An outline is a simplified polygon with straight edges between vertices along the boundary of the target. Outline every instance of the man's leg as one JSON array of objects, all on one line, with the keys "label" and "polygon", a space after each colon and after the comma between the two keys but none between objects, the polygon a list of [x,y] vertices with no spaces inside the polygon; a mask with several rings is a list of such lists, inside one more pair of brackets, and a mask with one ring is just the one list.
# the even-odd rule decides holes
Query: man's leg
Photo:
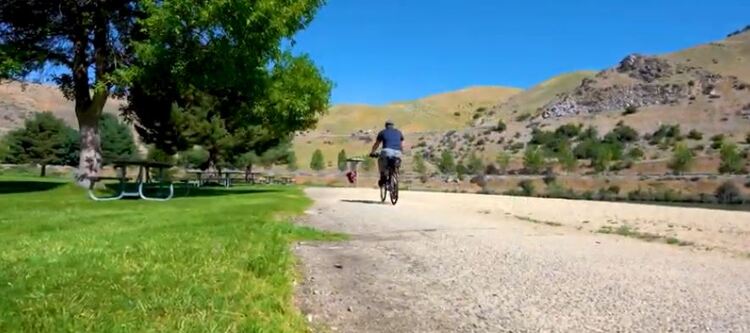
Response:
[{"label": "man's leg", "polygon": [[378,160],[378,166],[380,178],[378,184],[378,186],[383,186],[386,180],[387,160],[387,156],[383,153],[382,152]]}]

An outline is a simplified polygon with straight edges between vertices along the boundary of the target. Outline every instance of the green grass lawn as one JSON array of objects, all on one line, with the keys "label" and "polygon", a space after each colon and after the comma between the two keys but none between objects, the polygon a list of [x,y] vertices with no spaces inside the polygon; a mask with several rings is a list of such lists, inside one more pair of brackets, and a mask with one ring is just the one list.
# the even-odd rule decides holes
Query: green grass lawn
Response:
[{"label": "green grass lawn", "polygon": [[193,196],[177,198],[165,203],[136,200],[97,203],[87,199],[83,190],[61,181],[40,182],[38,178],[28,178],[0,176],[0,332],[287,332],[305,331],[306,325],[293,304],[294,259],[290,251],[290,241],[305,239],[331,239],[335,237],[291,224],[288,218],[302,212],[311,203],[299,189],[271,187],[196,192]]}]

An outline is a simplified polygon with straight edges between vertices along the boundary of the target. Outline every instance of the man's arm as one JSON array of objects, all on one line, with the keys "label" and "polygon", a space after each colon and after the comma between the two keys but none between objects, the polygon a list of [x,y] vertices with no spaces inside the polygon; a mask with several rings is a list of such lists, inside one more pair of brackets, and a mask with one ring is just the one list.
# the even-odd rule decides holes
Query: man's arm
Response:
[{"label": "man's arm", "polygon": [[370,155],[371,155],[375,154],[381,143],[381,140],[378,138],[375,142],[373,146],[372,147]]}]

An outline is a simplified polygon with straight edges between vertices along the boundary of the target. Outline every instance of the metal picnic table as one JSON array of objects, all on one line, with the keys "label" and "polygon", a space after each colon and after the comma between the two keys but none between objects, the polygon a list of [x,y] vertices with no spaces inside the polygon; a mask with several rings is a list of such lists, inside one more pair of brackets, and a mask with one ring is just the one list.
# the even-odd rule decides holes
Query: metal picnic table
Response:
[{"label": "metal picnic table", "polygon": [[[117,200],[125,198],[139,198],[152,201],[163,201],[170,200],[174,194],[174,187],[172,182],[166,180],[165,174],[165,170],[171,168],[172,164],[158,162],[139,160],[131,161],[114,161],[113,166],[117,172],[117,177],[94,177],[90,178],[91,182],[88,194],[91,199],[97,201],[104,201]],[[108,197],[99,197],[94,192],[94,187],[96,183],[104,180],[119,180],[119,191],[116,195]],[[130,191],[125,187],[128,183],[127,170],[130,166],[138,167],[138,173],[134,183],[137,187],[137,191]],[[161,190],[168,189],[167,196],[150,196],[146,195],[144,189],[148,187]],[[152,177],[151,172],[152,168],[158,170],[156,177]]]},{"label": "metal picnic table", "polygon": [[232,187],[232,175],[243,174],[244,176],[245,172],[244,171],[234,170],[211,171],[192,169],[185,172],[195,175],[197,180],[197,186],[199,187],[204,185],[211,179],[210,176],[207,178],[202,177],[204,174],[209,175],[216,175],[219,176],[214,178],[219,181],[221,185],[227,188]]}]

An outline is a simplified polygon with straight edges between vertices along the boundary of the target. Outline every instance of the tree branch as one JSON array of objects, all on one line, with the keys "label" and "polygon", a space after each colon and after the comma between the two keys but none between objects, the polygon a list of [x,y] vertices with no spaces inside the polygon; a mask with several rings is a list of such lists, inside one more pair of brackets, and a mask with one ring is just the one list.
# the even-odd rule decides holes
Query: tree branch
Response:
[{"label": "tree branch", "polygon": [[108,33],[108,24],[106,16],[103,8],[97,8],[94,17],[94,38],[93,42],[94,50],[94,61],[96,80],[94,91],[93,103],[94,109],[100,112],[106,102],[109,93],[109,89],[111,84],[106,76],[109,70],[109,65],[108,56],[109,52]]},{"label": "tree branch", "polygon": [[[89,41],[85,25],[81,24],[77,24],[76,30],[73,35],[74,55],[71,70],[73,78],[73,87],[75,91],[76,109],[76,113],[81,113],[86,111],[91,104],[90,88],[88,76],[88,69],[87,52]],[[78,20],[82,20],[79,16]]]}]

